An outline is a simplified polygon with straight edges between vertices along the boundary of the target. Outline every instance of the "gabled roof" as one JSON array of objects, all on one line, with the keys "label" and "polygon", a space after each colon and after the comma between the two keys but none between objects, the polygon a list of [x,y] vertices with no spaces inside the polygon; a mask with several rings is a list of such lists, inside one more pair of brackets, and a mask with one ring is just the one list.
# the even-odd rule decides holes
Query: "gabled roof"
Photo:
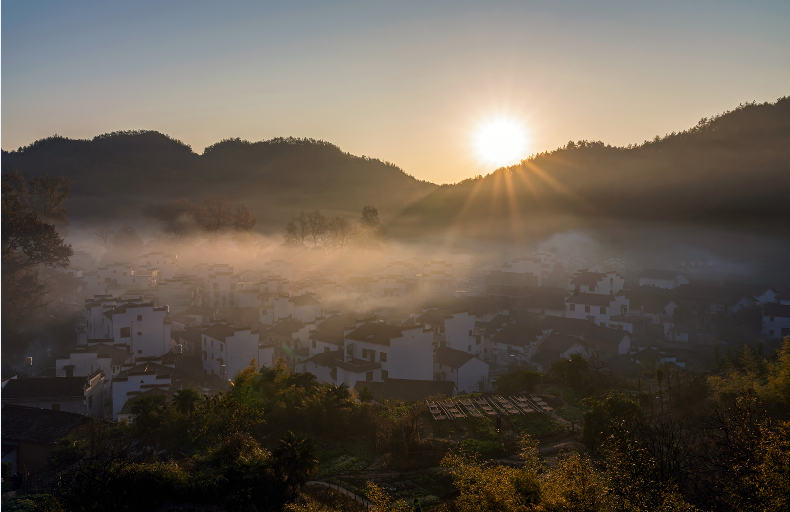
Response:
[{"label": "gabled roof", "polygon": [[578,293],[572,295],[566,299],[566,303],[605,307],[609,307],[614,298],[614,297],[607,295],[588,293]]},{"label": "gabled roof", "polygon": [[269,328],[267,332],[271,335],[286,337],[290,337],[304,327],[304,324],[300,321],[292,319],[286,319]]},{"label": "gabled roof", "polygon": [[47,377],[45,378],[37,378],[15,379],[8,381],[2,389],[2,399],[46,398],[44,397],[61,398],[81,398],[85,396],[85,387],[89,385],[90,379],[86,377]]},{"label": "gabled roof", "polygon": [[158,378],[171,378],[175,369],[152,362],[145,362],[125,369],[118,374],[114,379],[116,381],[126,380],[131,377],[154,374]]},{"label": "gabled roof", "polygon": [[395,326],[380,322],[367,322],[351,332],[344,337],[353,340],[389,346],[391,339],[402,337],[402,331],[401,327]]},{"label": "gabled roof", "polygon": [[302,295],[289,297],[289,301],[294,304],[294,307],[308,306],[315,305],[320,305],[320,302],[311,295],[307,294]]},{"label": "gabled roof", "polygon": [[474,355],[448,347],[441,347],[436,349],[434,357],[436,363],[456,369],[460,368],[473,359],[475,359]]},{"label": "gabled roof", "polygon": [[585,334],[584,337],[585,341],[594,344],[600,342],[605,345],[610,344],[618,345],[625,337],[630,337],[630,333],[628,331],[621,329],[615,329],[597,326],[591,326]]},{"label": "gabled roof", "polygon": [[672,302],[671,294],[671,290],[666,290],[650,286],[642,286],[627,290],[623,290],[616,295],[621,295],[629,298],[629,309],[633,312],[644,308],[644,312],[652,314],[657,314],[664,310],[669,303]]},{"label": "gabled roof", "polygon": [[790,305],[783,305],[776,303],[766,303],[763,308],[763,316],[776,317],[780,317],[785,318],[790,317]]},{"label": "gabled roof", "polygon": [[206,335],[218,340],[223,341],[228,337],[232,337],[235,333],[235,329],[232,327],[222,323],[215,323],[206,329],[202,330],[202,334]]},{"label": "gabled roof", "polygon": [[563,311],[565,308],[565,295],[554,293],[549,293],[541,291],[537,291],[527,296],[516,300],[516,308],[526,308],[545,309]]},{"label": "gabled roof", "polygon": [[560,317],[547,316],[540,322],[540,329],[545,330],[551,330],[556,333],[579,337],[583,336],[584,333],[595,323],[589,320]]},{"label": "gabled roof", "polygon": [[571,284],[580,286],[585,285],[589,287],[590,289],[594,289],[597,285],[597,283],[601,281],[607,277],[607,274],[603,273],[595,272],[581,272],[580,274],[570,280]]},{"label": "gabled roof", "polygon": [[673,280],[677,277],[683,275],[679,272],[670,270],[650,269],[645,269],[640,272],[639,277],[648,279]]},{"label": "gabled roof", "polygon": [[506,325],[490,339],[493,342],[507,345],[523,347],[535,341],[537,337],[543,334],[541,330],[521,323],[511,323]]},{"label": "gabled roof", "polygon": [[588,344],[576,337],[555,333],[553,333],[542,342],[538,351],[541,353],[554,355],[558,356],[576,344],[578,344],[587,349]]},{"label": "gabled roof", "polygon": [[377,401],[394,400],[400,400],[408,402],[420,402],[432,397],[442,395],[449,397],[453,397],[455,390],[455,383],[451,381],[418,380],[400,379],[387,379],[383,382],[377,382],[357,381],[354,386],[358,392],[366,388],[373,393]]},{"label": "gabled roof", "polygon": [[433,325],[444,325],[444,321],[447,319],[452,319],[453,317],[452,313],[440,309],[438,310],[431,309],[416,317],[416,323],[425,323]]},{"label": "gabled roof", "polygon": [[724,283],[724,288],[737,292],[755,297],[758,297],[769,291],[773,291],[776,295],[777,291],[773,286],[760,284],[742,283],[729,281]]},{"label": "gabled roof", "polygon": [[60,439],[68,436],[72,430],[91,421],[89,417],[69,412],[7,404],[2,406],[2,437],[3,441],[27,442],[36,444],[53,445]]}]

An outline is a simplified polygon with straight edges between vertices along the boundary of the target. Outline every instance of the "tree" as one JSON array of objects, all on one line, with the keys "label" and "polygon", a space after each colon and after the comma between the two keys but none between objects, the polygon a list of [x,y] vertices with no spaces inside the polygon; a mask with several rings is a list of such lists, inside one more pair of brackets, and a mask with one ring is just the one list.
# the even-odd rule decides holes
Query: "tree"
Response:
[{"label": "tree", "polygon": [[318,243],[326,232],[327,228],[327,218],[317,209],[307,215],[307,222],[308,232],[312,239],[315,247],[317,247]]},{"label": "tree", "polygon": [[[56,268],[66,268],[73,253],[70,245],[66,244],[54,225],[43,220],[22,197],[46,210],[52,216],[65,211],[51,198],[37,199],[39,187],[28,187],[20,173],[12,173],[3,177],[2,184],[2,333],[4,353],[13,357],[21,356],[32,338],[31,329],[35,324],[35,320],[50,300],[49,287],[38,279],[37,267],[43,265]],[[51,195],[53,189],[44,187],[45,193]],[[25,195],[20,196],[18,190],[23,190]]]},{"label": "tree", "polygon": [[237,206],[232,222],[234,229],[238,232],[250,232],[257,222],[257,218],[253,216],[249,207],[243,202]]},{"label": "tree", "polygon": [[345,218],[334,217],[329,221],[328,230],[331,235],[331,240],[333,245],[342,251],[354,236],[354,229]]},{"label": "tree", "polygon": [[112,226],[112,221],[106,217],[99,217],[101,218],[90,219],[84,226],[86,231],[97,239],[99,245],[105,249],[105,251],[108,250],[112,235],[116,233]]},{"label": "tree", "polygon": [[112,239],[110,245],[112,254],[108,257],[122,259],[131,256],[136,257],[142,250],[144,245],[142,240],[135,230],[127,221],[121,227],[115,234]]},{"label": "tree", "polygon": [[318,462],[315,457],[316,446],[313,441],[302,436],[298,436],[289,431],[279,442],[277,447],[273,452],[276,467],[287,487],[295,491],[299,489],[318,468]]},{"label": "tree", "polygon": [[165,233],[173,236],[180,237],[192,235],[196,234],[201,228],[198,220],[201,215],[201,207],[184,198],[174,201],[168,205],[160,206],[156,218],[160,221],[162,230]]},{"label": "tree", "polygon": [[376,208],[372,206],[364,206],[362,213],[362,217],[360,223],[365,229],[374,230],[380,228],[380,222],[378,212]]},{"label": "tree", "polygon": [[62,231],[68,226],[67,209],[63,206],[66,200],[70,197],[73,180],[61,177],[51,176],[47,174],[43,177],[36,177],[26,180],[20,171],[16,170],[3,177],[16,192],[21,202],[25,204],[45,222],[53,224]]},{"label": "tree", "polygon": [[227,198],[218,196],[212,196],[204,199],[204,207],[200,211],[199,222],[211,238],[215,239],[233,225],[234,216],[231,203]]}]

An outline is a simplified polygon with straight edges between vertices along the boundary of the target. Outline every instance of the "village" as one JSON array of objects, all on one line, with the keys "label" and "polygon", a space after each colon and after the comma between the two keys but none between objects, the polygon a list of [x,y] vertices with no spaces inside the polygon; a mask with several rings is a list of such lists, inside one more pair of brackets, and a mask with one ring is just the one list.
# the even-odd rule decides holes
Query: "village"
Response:
[{"label": "village", "polygon": [[526,408],[551,415],[566,424],[579,418],[565,417],[535,396],[495,402],[438,403],[434,397],[483,396],[494,391],[497,377],[516,367],[549,373],[553,363],[578,355],[617,374],[634,378],[657,368],[704,371],[734,342],[777,344],[790,333],[790,290],[727,280],[715,274],[702,262],[682,262],[680,270],[637,268],[617,257],[597,261],[549,252],[536,252],[498,264],[482,263],[468,253],[447,254],[443,259],[405,258],[354,270],[351,265],[336,269],[314,264],[316,258],[269,259],[254,267],[236,267],[233,262],[182,265],[172,252],[147,252],[125,262],[101,263],[90,251],[76,250],[69,269],[54,276],[62,300],[81,316],[69,349],[44,353],[41,361],[28,357],[23,368],[2,378],[3,460],[32,473],[44,466],[58,440],[85,429],[84,418],[132,422],[135,403],[146,396],[164,396],[166,401],[185,388],[207,395],[228,391],[234,378],[252,364],[270,369],[279,362],[295,374],[311,373],[318,382],[347,387],[382,404],[389,400],[429,403],[435,420]]}]

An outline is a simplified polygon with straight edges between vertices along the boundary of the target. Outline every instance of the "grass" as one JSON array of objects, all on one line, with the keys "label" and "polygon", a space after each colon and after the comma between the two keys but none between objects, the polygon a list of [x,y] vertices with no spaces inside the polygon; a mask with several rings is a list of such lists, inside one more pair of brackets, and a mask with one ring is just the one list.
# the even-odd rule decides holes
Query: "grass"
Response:
[{"label": "grass", "polygon": [[566,406],[560,406],[555,409],[556,414],[566,420],[575,422],[580,424],[583,418],[583,414],[581,410],[573,406],[568,405]]},{"label": "grass", "polygon": [[319,450],[317,457],[319,463],[319,467],[316,478],[324,478],[336,475],[363,470],[375,459],[375,452],[371,443],[364,441],[355,441],[353,442],[331,446],[324,450]]}]

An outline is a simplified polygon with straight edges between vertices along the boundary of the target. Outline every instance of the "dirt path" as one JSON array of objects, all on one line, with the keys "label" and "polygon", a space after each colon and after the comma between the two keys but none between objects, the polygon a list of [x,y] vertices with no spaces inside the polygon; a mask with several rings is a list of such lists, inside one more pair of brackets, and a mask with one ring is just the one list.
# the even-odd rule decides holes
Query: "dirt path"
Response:
[{"label": "dirt path", "polygon": [[372,503],[368,500],[362,496],[357,494],[351,490],[340,486],[337,484],[330,484],[329,482],[319,481],[309,481],[304,485],[309,486],[322,486],[330,488],[342,493],[350,497],[359,503],[368,508],[372,508]]}]

